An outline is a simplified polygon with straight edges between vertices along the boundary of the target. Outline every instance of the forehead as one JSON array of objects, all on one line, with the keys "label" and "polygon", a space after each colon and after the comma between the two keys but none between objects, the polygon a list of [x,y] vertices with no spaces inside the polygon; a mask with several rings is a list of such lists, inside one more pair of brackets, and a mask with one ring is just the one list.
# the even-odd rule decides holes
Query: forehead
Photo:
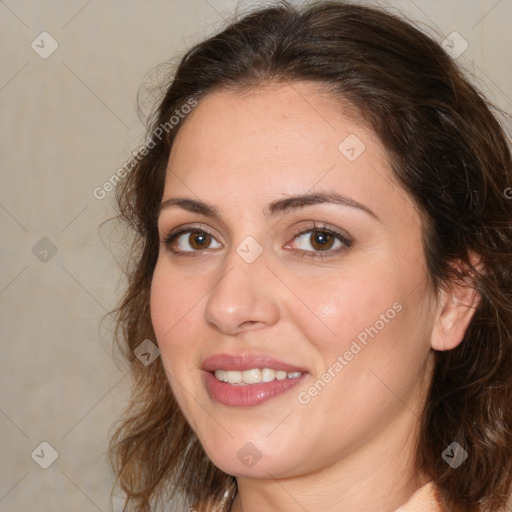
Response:
[{"label": "forehead", "polygon": [[171,161],[184,156],[191,162],[208,161],[212,164],[221,157],[225,168],[227,159],[239,163],[244,161],[249,166],[257,166],[255,155],[265,156],[268,165],[272,162],[272,157],[279,158],[280,153],[287,152],[287,159],[302,161],[306,156],[308,161],[321,155],[337,159],[339,155],[338,145],[344,132],[358,131],[362,139],[376,138],[370,130],[356,124],[345,111],[344,106],[331,95],[315,84],[299,82],[292,84],[272,84],[241,91],[220,90],[206,95],[185,121],[176,138],[171,155]]},{"label": "forehead", "polygon": [[358,201],[376,203],[379,197],[389,200],[391,195],[397,208],[407,206],[409,199],[401,188],[394,182],[388,155],[377,137],[371,130],[355,119],[354,111],[315,84],[307,83],[277,84],[256,88],[241,93],[224,90],[210,93],[201,100],[186,120],[177,135],[170,156],[164,197],[173,194],[196,195],[202,198],[223,198],[223,202],[252,201],[256,198],[271,200],[288,195],[307,192],[319,187],[350,194]]}]

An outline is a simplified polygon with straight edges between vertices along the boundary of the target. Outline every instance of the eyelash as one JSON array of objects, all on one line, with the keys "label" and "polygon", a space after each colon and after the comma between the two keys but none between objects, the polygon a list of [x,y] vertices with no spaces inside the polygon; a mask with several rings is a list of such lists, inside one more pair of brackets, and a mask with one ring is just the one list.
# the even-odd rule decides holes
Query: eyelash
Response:
[{"label": "eyelash", "polygon": [[[323,259],[335,256],[349,249],[352,245],[352,241],[340,232],[334,229],[322,224],[313,223],[313,225],[307,228],[299,231],[293,235],[293,240],[301,236],[311,232],[319,232],[331,235],[343,244],[343,247],[336,249],[338,250],[312,251],[293,249],[297,252],[302,253],[302,257],[308,257],[314,259]],[[165,236],[162,242],[176,256],[194,257],[201,256],[209,250],[199,251],[178,251],[171,248],[171,244],[182,235],[188,233],[195,233],[206,234],[214,237],[213,233],[199,225],[190,225],[173,230]]]}]

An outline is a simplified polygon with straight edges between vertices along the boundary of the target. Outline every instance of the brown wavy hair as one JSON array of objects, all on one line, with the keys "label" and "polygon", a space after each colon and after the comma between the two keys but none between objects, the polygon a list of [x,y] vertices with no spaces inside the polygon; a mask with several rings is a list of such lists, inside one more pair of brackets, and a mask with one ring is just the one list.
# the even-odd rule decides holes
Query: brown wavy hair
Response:
[{"label": "brown wavy hair", "polygon": [[[512,162],[509,142],[498,120],[498,112],[474,86],[437,42],[403,19],[376,8],[324,0],[297,8],[284,2],[247,13],[231,22],[219,33],[194,46],[183,57],[165,84],[165,94],[148,122],[146,151],[141,152],[133,169],[115,190],[121,220],[133,230],[134,239],[126,291],[117,311],[118,326],[117,339],[124,350],[134,381],[131,401],[123,419],[118,422],[109,447],[117,485],[126,493],[124,511],[146,512],[167,500],[182,496],[192,503],[218,498],[233,479],[212,464],[187,423],[171,391],[160,358],[146,368],[134,355],[134,349],[145,339],[155,340],[150,318],[149,293],[159,247],[157,216],[162,197],[167,163],[176,134],[185,120],[173,126],[164,138],[153,135],[187,104],[221,88],[243,92],[267,83],[307,81],[324,85],[334,96],[356,108],[360,120],[372,128],[387,149],[396,179],[414,200],[423,216],[424,249],[430,278],[436,292],[452,280],[469,276],[482,297],[461,343],[455,350],[435,352],[435,370],[423,414],[417,448],[417,469],[436,483],[447,509],[453,512],[496,512],[504,507],[512,482],[512,202],[506,191],[512,186]],[[469,458],[454,470],[440,456],[454,440],[467,450]],[[486,271],[473,267],[470,253],[477,254]],[[456,259],[464,264],[457,271],[453,264]]]}]

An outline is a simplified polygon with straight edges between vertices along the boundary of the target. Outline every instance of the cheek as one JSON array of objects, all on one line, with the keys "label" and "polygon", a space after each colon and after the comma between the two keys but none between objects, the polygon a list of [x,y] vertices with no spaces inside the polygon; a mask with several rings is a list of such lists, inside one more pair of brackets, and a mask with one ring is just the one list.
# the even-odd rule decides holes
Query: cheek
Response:
[{"label": "cheek", "polygon": [[388,316],[394,318],[396,312],[392,306],[400,297],[396,282],[389,278],[385,278],[382,273],[371,274],[368,270],[355,273],[351,275],[347,272],[332,273],[324,278],[307,280],[302,279],[293,284],[293,288],[297,295],[308,307],[306,311],[297,301],[297,306],[292,308],[294,315],[294,322],[301,326],[301,330],[306,336],[319,350],[331,353],[344,351],[359,334],[364,338],[365,328],[371,327],[377,322],[382,323],[380,316],[390,310]]},{"label": "cheek", "polygon": [[183,413],[194,430],[196,430],[194,411],[194,402],[191,398],[190,391],[194,389],[195,383],[192,377],[197,370],[198,336],[196,331],[199,320],[193,316],[199,309],[200,299],[204,294],[181,277],[175,272],[170,272],[165,265],[157,263],[153,276],[150,298],[150,310],[153,327],[161,355],[163,365],[172,391]]},{"label": "cheek", "polygon": [[171,332],[181,329],[188,324],[181,321],[194,314],[194,306],[197,306],[206,289],[202,290],[199,286],[201,281],[196,279],[185,276],[176,271],[172,271],[171,266],[162,258],[157,261],[152,280],[150,301],[151,315],[154,327],[162,333]]},{"label": "cheek", "polygon": [[193,348],[196,342],[197,336],[194,336],[194,330],[198,324],[198,319],[193,317],[200,308],[200,299],[204,295],[198,287],[197,281],[192,283],[167,269],[165,265],[157,263],[153,276],[150,299],[150,310],[153,327],[166,369],[171,369],[175,366],[181,370],[185,369],[191,365],[190,358],[194,352]]},{"label": "cheek", "polygon": [[[375,378],[369,369],[379,372],[401,386],[409,379],[414,380],[414,371],[422,365],[429,350],[429,310],[427,302],[428,294],[425,284],[415,287],[420,280],[421,265],[417,265],[408,275],[400,265],[394,267],[390,264],[374,268],[358,268],[358,272],[342,274],[309,281],[297,280],[293,287],[299,297],[303,297],[308,306],[308,312],[301,306],[290,308],[291,321],[297,325],[316,353],[315,370],[318,376],[329,369],[338,376],[343,373],[357,383],[364,374],[366,379]],[[340,355],[343,360],[336,367],[338,372],[333,368]]]},{"label": "cheek", "polygon": [[[428,338],[428,317],[424,313],[424,291],[408,294],[402,288],[399,281],[392,280],[387,282],[381,278],[379,282],[368,283],[364,286],[351,286],[347,279],[325,284],[323,294],[317,292],[309,294],[311,308],[335,333],[326,332],[319,320],[310,314],[297,320],[301,322],[301,328],[316,353],[315,374],[299,398],[306,415],[315,413],[325,425],[331,425],[331,431],[344,431],[347,439],[354,443],[362,436],[369,435],[399,412],[403,406],[402,402],[408,403],[422,381],[423,369],[429,349]],[[333,441],[327,435],[326,444]]]}]

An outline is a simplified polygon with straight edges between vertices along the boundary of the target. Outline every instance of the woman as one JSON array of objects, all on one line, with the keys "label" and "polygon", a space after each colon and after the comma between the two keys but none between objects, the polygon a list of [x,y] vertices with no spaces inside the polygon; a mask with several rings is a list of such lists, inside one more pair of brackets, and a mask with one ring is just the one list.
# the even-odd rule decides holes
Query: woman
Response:
[{"label": "woman", "polygon": [[[299,9],[285,4],[255,11],[190,50],[181,61],[154,116],[136,166],[117,191],[121,214],[137,234],[129,285],[119,311],[119,328],[136,383],[130,406],[112,441],[112,458],[119,484],[126,494],[126,510],[144,511],[182,495],[196,510],[255,511],[410,511],[495,512],[504,510],[512,479],[512,390],[511,203],[504,194],[512,182],[512,160],[506,138],[490,108],[438,44],[402,20],[374,8],[322,1]],[[141,340],[157,342],[162,357],[139,361]]]}]

